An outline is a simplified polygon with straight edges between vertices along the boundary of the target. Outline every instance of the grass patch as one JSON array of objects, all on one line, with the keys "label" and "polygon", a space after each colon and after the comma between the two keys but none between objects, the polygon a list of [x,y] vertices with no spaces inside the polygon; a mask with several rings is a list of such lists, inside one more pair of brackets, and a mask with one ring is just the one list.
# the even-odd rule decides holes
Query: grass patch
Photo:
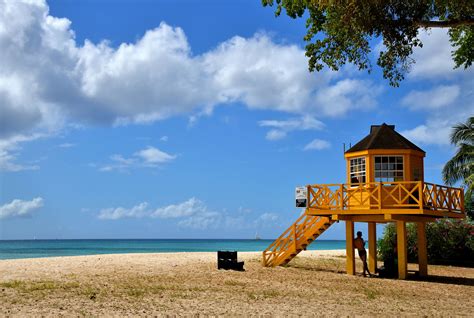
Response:
[{"label": "grass patch", "polygon": [[132,289],[127,289],[126,293],[128,296],[135,297],[143,297],[146,292],[142,289],[140,288],[130,288]]},{"label": "grass patch", "polygon": [[248,298],[251,300],[255,300],[272,298],[280,296],[280,294],[278,291],[274,290],[265,290],[259,293],[250,291],[246,293]]},{"label": "grass patch", "polygon": [[18,289],[25,283],[22,281],[18,280],[14,280],[12,281],[2,282],[0,283],[0,287],[9,288]]},{"label": "grass patch", "polygon": [[245,287],[246,285],[245,283],[233,280],[226,280],[225,282],[224,280],[224,285],[231,286],[238,286]]},{"label": "grass patch", "polygon": [[195,286],[169,285],[148,283],[140,281],[136,281],[134,282],[130,282],[126,284],[121,286],[120,290],[122,290],[121,294],[133,297],[143,297],[149,295],[156,295],[169,294],[173,298],[189,298],[189,294],[190,295],[197,292],[207,291],[209,289],[203,287]]},{"label": "grass patch", "polygon": [[202,287],[196,286],[187,288],[185,289],[192,292],[201,292],[209,290],[210,289]]},{"label": "grass patch", "polygon": [[60,286],[57,282],[53,281],[29,281],[13,280],[15,281],[4,282],[0,284],[1,287],[10,288],[12,288],[17,290],[21,292],[31,292],[49,290],[53,290],[58,289],[61,287]]},{"label": "grass patch", "polygon": [[274,290],[264,290],[263,293],[263,297],[266,298],[272,298],[280,296],[280,293],[278,291]]},{"label": "grass patch", "polygon": [[316,271],[327,271],[337,273],[345,271],[345,263],[344,259],[326,258],[315,259],[306,257],[297,257],[285,266],[290,268],[301,269]]},{"label": "grass patch", "polygon": [[193,298],[193,295],[183,290],[181,291],[173,291],[170,295],[171,299],[188,299]]},{"label": "grass patch", "polygon": [[59,289],[59,285],[56,282],[52,281],[39,281],[35,282],[31,282],[31,283],[27,285],[27,291],[32,292],[37,291],[52,290]]},{"label": "grass patch", "polygon": [[92,300],[96,300],[100,294],[101,293],[100,289],[95,288],[90,286],[85,286],[84,288],[80,290],[80,294],[84,295],[85,296],[89,299]]},{"label": "grass patch", "polygon": [[247,297],[251,300],[257,300],[258,298],[258,297],[255,293],[251,292],[247,292]]},{"label": "grass patch", "polygon": [[5,282],[0,283],[0,287],[6,288],[10,288],[15,289],[21,292],[49,291],[52,290],[69,290],[79,288],[80,284],[77,282],[61,282],[48,280],[42,281],[28,281],[15,280],[11,281]]},{"label": "grass patch", "polygon": [[149,287],[149,291],[153,294],[159,294],[163,293],[166,289],[166,286],[160,285],[153,285]]},{"label": "grass patch", "polygon": [[369,288],[364,288],[364,293],[367,297],[367,299],[372,300],[376,299],[379,294],[376,290]]}]

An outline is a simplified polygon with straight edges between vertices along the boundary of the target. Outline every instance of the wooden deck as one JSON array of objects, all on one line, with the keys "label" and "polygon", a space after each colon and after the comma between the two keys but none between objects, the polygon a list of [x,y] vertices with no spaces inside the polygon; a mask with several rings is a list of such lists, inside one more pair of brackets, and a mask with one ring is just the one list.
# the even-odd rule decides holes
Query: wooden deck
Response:
[{"label": "wooden deck", "polygon": [[458,218],[465,218],[464,203],[464,194],[463,189],[433,184],[420,181],[412,182],[377,182],[358,184],[332,184],[308,185],[308,206],[306,210],[306,215],[330,216],[334,220],[343,220],[358,216],[359,221],[382,222],[397,220],[403,215],[405,220],[417,221],[426,218],[439,218],[443,217]]}]

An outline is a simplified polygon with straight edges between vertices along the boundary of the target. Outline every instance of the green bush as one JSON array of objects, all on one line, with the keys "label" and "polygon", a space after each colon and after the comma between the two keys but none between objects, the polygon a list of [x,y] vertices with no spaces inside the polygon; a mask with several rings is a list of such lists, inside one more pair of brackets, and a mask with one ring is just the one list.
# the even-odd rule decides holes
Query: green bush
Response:
[{"label": "green bush", "polygon": [[[442,219],[435,222],[426,223],[428,262],[431,264],[440,264],[467,265],[474,266],[474,223],[468,219],[464,220]],[[381,260],[389,259],[395,253],[396,239],[396,229],[395,224],[391,223],[386,226],[383,236],[378,242],[378,250]],[[407,239],[408,261],[416,263],[418,259],[417,236],[416,223],[407,223]]]}]

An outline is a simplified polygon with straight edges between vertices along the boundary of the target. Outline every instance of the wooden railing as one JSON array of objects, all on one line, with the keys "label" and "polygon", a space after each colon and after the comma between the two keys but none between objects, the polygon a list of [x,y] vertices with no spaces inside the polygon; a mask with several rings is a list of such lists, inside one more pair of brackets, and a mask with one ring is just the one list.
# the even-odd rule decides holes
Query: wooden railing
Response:
[{"label": "wooden railing", "polygon": [[437,211],[445,211],[457,213],[464,213],[464,194],[463,189],[444,186],[419,181],[407,182],[375,182],[359,184],[334,184],[312,185],[308,186],[308,208],[324,210],[350,210],[373,209],[421,209]]},{"label": "wooden railing", "polygon": [[309,240],[313,240],[316,232],[322,227],[327,226],[327,222],[333,223],[328,218],[322,217],[311,216],[303,214],[278,238],[263,252],[263,266],[275,266],[279,265],[292,254],[296,255],[304,247],[303,244],[309,244]]}]

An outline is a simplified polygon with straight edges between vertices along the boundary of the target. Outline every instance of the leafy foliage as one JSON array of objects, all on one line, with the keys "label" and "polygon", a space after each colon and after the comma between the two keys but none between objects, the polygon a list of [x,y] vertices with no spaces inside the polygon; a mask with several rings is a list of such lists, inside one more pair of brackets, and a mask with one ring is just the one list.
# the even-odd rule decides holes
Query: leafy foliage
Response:
[{"label": "leafy foliage", "polygon": [[262,0],[263,6],[271,6],[276,5],[275,15],[279,16],[284,8],[288,16],[295,18],[306,17],[307,32],[304,39],[307,43],[306,48],[306,54],[309,59],[309,71],[320,71],[325,65],[336,71],[347,62],[355,65],[361,70],[367,69],[369,73],[372,68],[369,58],[371,39],[382,38],[385,49],[380,52],[376,63],[383,69],[383,76],[394,86],[398,86],[413,62],[411,56],[415,47],[423,46],[418,36],[419,28],[443,27],[450,28],[450,39],[454,48],[453,57],[456,67],[470,67],[474,58],[474,0],[420,0],[416,1],[406,0],[376,0],[372,1],[350,0]]},{"label": "leafy foliage", "polygon": [[[474,224],[470,219],[462,220],[443,219],[436,222],[427,223],[426,226],[428,261],[433,264],[439,263],[448,264],[464,264],[473,265],[474,255]],[[378,251],[382,261],[394,256],[396,243],[396,226],[392,223],[386,226],[383,236],[378,242]],[[409,262],[417,262],[418,258],[417,235],[416,223],[407,223],[407,240],[408,258]]]},{"label": "leafy foliage", "polygon": [[472,206],[474,191],[474,117],[470,117],[465,123],[461,123],[453,127],[453,130],[451,136],[451,142],[458,147],[458,150],[452,159],[449,160],[444,167],[442,172],[444,181],[448,184],[452,185],[458,182],[462,182],[466,189],[465,199],[467,215],[474,218]]}]

